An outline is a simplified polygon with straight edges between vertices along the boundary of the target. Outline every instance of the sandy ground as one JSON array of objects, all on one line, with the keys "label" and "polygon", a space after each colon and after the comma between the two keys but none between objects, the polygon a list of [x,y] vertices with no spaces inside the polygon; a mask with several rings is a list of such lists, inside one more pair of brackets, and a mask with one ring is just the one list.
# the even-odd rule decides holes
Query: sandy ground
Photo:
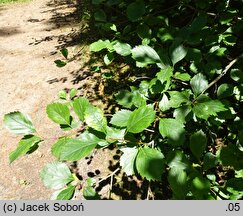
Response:
[{"label": "sandy ground", "polygon": [[[39,177],[39,172],[46,163],[53,160],[49,150],[53,142],[52,138],[60,135],[63,133],[56,124],[52,123],[46,116],[45,109],[47,104],[56,100],[58,91],[65,88],[69,89],[73,87],[78,88],[80,84],[74,81],[74,74],[77,74],[79,63],[73,61],[63,68],[57,68],[53,61],[61,57],[59,50],[61,45],[65,44],[69,40],[69,36],[76,31],[74,27],[68,23],[69,15],[75,11],[75,7],[70,3],[73,1],[61,0],[34,0],[28,3],[0,6],[0,93],[1,91],[0,120],[0,199],[49,199],[53,191],[44,187]],[[19,140],[21,137],[12,135],[3,127],[3,114],[18,110],[29,115],[32,119],[39,133],[47,139],[45,142],[41,143],[39,149],[32,154],[22,157],[9,166],[8,154],[15,149]],[[97,171],[97,167],[88,169],[86,163],[82,161],[79,171],[88,172]],[[77,52],[75,45],[67,47],[71,54]],[[100,163],[98,158],[96,162],[91,163],[96,163],[99,169]],[[102,161],[110,161],[103,158]],[[83,75],[79,72],[79,77]],[[101,164],[106,166],[105,162]]]}]

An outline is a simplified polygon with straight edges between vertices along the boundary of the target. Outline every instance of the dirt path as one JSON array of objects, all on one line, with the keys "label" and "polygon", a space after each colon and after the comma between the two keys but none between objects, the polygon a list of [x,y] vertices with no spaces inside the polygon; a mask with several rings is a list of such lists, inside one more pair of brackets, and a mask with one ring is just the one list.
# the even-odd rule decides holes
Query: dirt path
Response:
[{"label": "dirt path", "polygon": [[[50,146],[53,141],[48,140],[41,144],[38,150],[32,154],[21,158],[9,166],[8,161],[8,156],[11,151],[15,149],[20,138],[11,134],[3,127],[2,122],[3,114],[17,110],[30,115],[39,133],[46,138],[58,136],[62,133],[58,127],[47,119],[45,112],[46,105],[54,100],[59,90],[66,88],[80,87],[73,79],[74,71],[78,71],[79,64],[72,62],[63,68],[57,68],[53,61],[61,57],[58,48],[69,40],[69,35],[76,32],[74,28],[68,23],[72,18],[71,14],[76,10],[71,0],[33,0],[32,2],[21,4],[17,4],[6,6],[0,6],[0,90],[1,94],[0,121],[0,199],[49,199],[52,191],[46,189],[41,182],[39,176],[40,169],[49,161],[53,160],[50,154]],[[75,46],[68,48],[71,53],[76,51]]]}]

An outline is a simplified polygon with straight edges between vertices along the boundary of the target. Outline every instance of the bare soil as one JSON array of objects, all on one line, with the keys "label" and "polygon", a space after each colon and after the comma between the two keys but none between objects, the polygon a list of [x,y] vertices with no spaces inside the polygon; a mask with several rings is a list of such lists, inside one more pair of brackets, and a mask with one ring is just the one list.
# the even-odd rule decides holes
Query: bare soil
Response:
[{"label": "bare soil", "polygon": [[[60,90],[64,89],[79,88],[83,95],[92,90],[97,84],[93,84],[88,77],[84,64],[87,48],[83,47],[77,46],[78,42],[75,38],[79,37],[80,22],[74,22],[77,11],[75,1],[71,0],[34,0],[30,2],[18,4],[0,6],[0,90],[1,94],[0,119],[0,199],[10,200],[31,199],[49,199],[53,191],[46,188],[42,183],[39,176],[39,172],[45,164],[54,160],[50,152],[51,145],[55,142],[55,138],[63,134],[60,128],[48,119],[45,110],[47,104],[58,99],[56,95]],[[39,147],[34,153],[20,158],[9,165],[8,154],[15,149],[21,137],[10,134],[3,126],[3,115],[12,111],[20,111],[29,115],[32,119],[39,133],[46,141],[42,142]],[[88,175],[94,175],[98,177],[107,175],[109,172],[108,166],[112,163],[109,159],[113,157],[109,151],[102,151],[96,155],[90,164],[89,158],[80,162],[76,168],[84,180]],[[83,60],[73,60],[63,68],[59,68],[54,64],[54,60],[62,58],[59,50],[67,45],[71,58],[77,53],[83,54]]]}]

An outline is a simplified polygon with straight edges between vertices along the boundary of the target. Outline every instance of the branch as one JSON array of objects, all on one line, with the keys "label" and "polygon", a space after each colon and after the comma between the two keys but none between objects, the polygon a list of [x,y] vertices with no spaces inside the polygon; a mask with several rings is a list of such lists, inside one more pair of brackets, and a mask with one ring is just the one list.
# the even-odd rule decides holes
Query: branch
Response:
[{"label": "branch", "polygon": [[198,96],[198,97],[205,93],[208,89],[216,83],[225,75],[226,75],[226,74],[233,65],[242,57],[243,57],[243,54],[240,55],[240,56],[232,60],[225,68],[222,73],[211,82],[206,89],[203,90]]},{"label": "branch", "polygon": [[97,184],[98,184],[103,181],[109,178],[114,176],[120,169],[121,168],[117,168],[117,169],[107,176],[98,181]]}]

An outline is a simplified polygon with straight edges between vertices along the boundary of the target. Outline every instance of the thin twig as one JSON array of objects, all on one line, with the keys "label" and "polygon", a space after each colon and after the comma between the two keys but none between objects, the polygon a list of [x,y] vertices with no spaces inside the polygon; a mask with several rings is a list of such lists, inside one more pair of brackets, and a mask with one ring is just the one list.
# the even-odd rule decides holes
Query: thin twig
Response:
[{"label": "thin twig", "polygon": [[216,83],[225,75],[226,75],[226,74],[229,70],[239,59],[239,58],[243,57],[243,54],[238,57],[232,60],[225,68],[222,73],[211,82],[206,89],[203,90],[198,96],[198,97],[205,93],[208,89]]},{"label": "thin twig", "polygon": [[117,168],[117,169],[107,176],[98,181],[97,184],[98,184],[103,181],[104,181],[109,178],[115,175],[120,169],[121,168]]}]

